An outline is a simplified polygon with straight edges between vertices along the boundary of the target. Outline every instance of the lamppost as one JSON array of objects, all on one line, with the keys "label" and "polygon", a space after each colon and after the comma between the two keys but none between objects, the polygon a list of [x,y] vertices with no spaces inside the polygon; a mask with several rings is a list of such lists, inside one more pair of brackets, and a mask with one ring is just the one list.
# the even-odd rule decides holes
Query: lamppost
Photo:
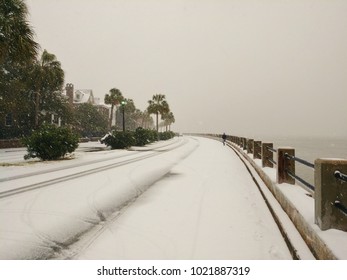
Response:
[{"label": "lamppost", "polygon": [[127,103],[124,99],[121,103],[122,107],[123,121],[123,132],[125,132],[125,106]]}]

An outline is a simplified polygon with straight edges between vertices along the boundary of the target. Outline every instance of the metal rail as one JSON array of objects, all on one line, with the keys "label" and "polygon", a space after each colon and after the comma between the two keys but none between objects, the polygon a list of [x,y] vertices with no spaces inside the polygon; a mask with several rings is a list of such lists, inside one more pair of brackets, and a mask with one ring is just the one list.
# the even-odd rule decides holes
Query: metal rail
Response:
[{"label": "metal rail", "polygon": [[300,177],[292,173],[291,171],[287,170],[286,169],[287,174],[291,177],[297,180],[306,186],[313,191],[315,190],[315,187]]},{"label": "metal rail", "polygon": [[335,207],[337,208],[346,215],[347,215],[347,207],[343,205],[340,201],[335,201],[334,204]]},{"label": "metal rail", "polygon": [[342,173],[338,170],[337,169],[334,173],[334,175],[336,178],[341,180],[347,182],[347,175]]},{"label": "metal rail", "polygon": [[[345,190],[347,179],[347,173],[345,169],[345,163],[338,167],[340,165],[335,165],[335,169],[329,174],[325,173],[335,164],[332,160],[329,164],[328,170],[322,170],[326,175],[331,176],[327,179],[330,180],[332,175],[336,178],[335,182],[328,182],[329,186],[324,186],[327,184],[322,180],[317,182],[317,188],[330,187],[329,192],[333,191],[338,191],[339,195],[334,201],[321,196],[321,194],[317,194],[324,202],[326,206],[324,209],[329,209],[329,216],[332,210],[336,216],[331,218],[331,224],[329,224],[329,228],[335,228],[340,229],[339,225],[336,221],[340,221],[344,224],[342,230],[345,230],[347,215],[347,206],[345,198]],[[281,153],[279,160],[283,162],[283,166],[279,166],[280,176],[284,175],[283,182],[289,182],[292,184],[296,184],[289,178],[292,178],[298,182],[303,188],[310,192],[309,196],[317,199],[313,194],[316,188],[315,186],[299,176],[295,174],[295,170],[288,170],[290,166],[296,165],[295,161],[314,170],[319,167],[320,163],[315,164],[295,156],[289,154],[289,150],[295,150],[283,148],[284,154],[284,160]],[[269,143],[263,147],[266,149],[264,160],[278,166],[278,164],[272,159],[273,157],[268,151],[279,153],[278,151],[272,147],[273,143]],[[322,218],[325,214],[320,210],[316,210],[315,215]],[[284,167],[285,174],[282,173],[282,167]],[[258,142],[255,141],[254,144],[258,146]],[[343,170],[338,170],[337,168],[341,168]],[[263,160],[263,165],[266,165]],[[292,161],[290,163],[286,160]],[[288,153],[285,153],[287,149]]]},{"label": "metal rail", "polygon": [[261,158],[261,154],[259,153],[254,154],[259,157],[260,158]]},{"label": "metal rail", "polygon": [[307,161],[297,157],[290,155],[287,153],[285,155],[286,158],[297,161],[298,162],[314,169],[314,164],[311,163]]},{"label": "metal rail", "polygon": [[[338,170],[337,169],[334,173],[334,175],[336,178],[345,182],[347,182],[347,175],[343,173]],[[336,200],[338,201],[335,201],[334,206],[338,208],[340,211],[346,215],[347,215],[347,207],[343,205],[340,201]]]},{"label": "metal rail", "polygon": [[277,165],[277,162],[272,159],[267,157],[267,160],[271,162],[272,164]]},{"label": "metal rail", "polygon": [[[293,173],[288,170],[286,170],[287,174],[291,177],[297,180],[313,191],[315,190],[315,186],[314,186],[302,178]],[[288,159],[296,161],[302,164],[314,169],[314,164],[311,163],[307,161],[294,156],[287,153],[285,153],[285,157]]]},{"label": "metal rail", "polygon": [[268,150],[273,152],[277,152],[277,150],[273,148],[269,147],[267,147]]}]

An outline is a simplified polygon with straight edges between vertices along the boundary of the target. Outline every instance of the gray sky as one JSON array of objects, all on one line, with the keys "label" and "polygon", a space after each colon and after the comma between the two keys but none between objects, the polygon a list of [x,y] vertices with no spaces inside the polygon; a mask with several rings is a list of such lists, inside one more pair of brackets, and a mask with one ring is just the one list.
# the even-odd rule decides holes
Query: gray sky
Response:
[{"label": "gray sky", "polygon": [[145,109],[153,94],[165,94],[176,119],[176,124],[172,127],[175,131],[225,133],[248,137],[254,137],[266,135],[291,136],[297,135],[338,137],[347,135],[347,0],[135,0],[26,0],[31,14],[30,21],[37,35],[37,40],[41,47],[56,55],[66,73],[66,82],[73,83],[77,89],[93,89],[95,96],[103,98],[113,86],[120,89],[125,97],[134,99],[137,108]]}]

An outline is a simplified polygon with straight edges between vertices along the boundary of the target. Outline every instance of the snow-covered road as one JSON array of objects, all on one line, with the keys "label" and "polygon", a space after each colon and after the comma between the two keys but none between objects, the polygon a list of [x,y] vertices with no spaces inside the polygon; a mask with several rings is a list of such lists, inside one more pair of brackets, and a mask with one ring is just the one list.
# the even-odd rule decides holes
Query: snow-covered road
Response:
[{"label": "snow-covered road", "polygon": [[[33,190],[2,197],[0,207],[0,259],[44,259],[48,258],[79,259],[290,259],[291,255],[264,201],[243,164],[231,149],[214,140],[196,137],[181,137],[165,142],[160,142],[145,148],[135,148],[131,151],[116,151],[104,150],[90,153],[76,152],[75,159],[56,162],[36,162],[28,164],[21,164],[11,158],[13,165],[1,167],[0,184],[0,192],[30,185],[39,187]],[[6,161],[6,157],[0,155],[1,161]],[[21,178],[22,174],[32,175]]]}]

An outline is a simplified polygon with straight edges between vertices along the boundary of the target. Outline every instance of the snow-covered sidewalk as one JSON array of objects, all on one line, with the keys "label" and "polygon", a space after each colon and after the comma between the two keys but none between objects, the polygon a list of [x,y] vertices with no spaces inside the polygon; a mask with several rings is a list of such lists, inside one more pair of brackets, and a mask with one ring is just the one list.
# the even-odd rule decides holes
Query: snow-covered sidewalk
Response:
[{"label": "snow-covered sidewalk", "polygon": [[214,140],[197,137],[187,137],[190,142],[195,142],[198,146],[190,155],[176,164],[164,178],[154,184],[141,195],[118,212],[111,215],[109,219],[95,227],[78,242],[69,248],[69,252],[64,255],[76,259],[239,259],[291,259],[291,255],[266,205],[250,175],[241,161],[231,149]]}]

